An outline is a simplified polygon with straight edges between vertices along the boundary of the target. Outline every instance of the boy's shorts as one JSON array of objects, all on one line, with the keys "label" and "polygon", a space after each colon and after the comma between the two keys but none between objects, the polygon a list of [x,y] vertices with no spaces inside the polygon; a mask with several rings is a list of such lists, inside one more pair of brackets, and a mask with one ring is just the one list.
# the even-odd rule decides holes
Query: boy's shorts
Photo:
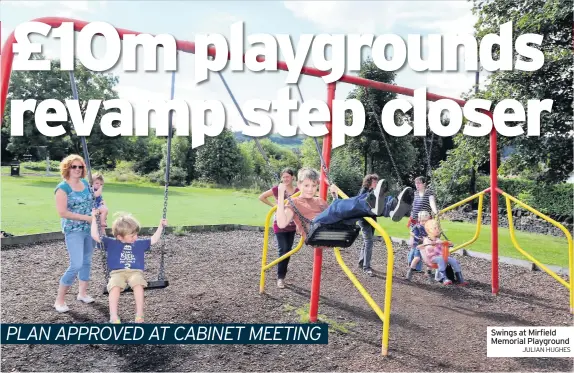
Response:
[{"label": "boy's shorts", "polygon": [[141,285],[145,288],[148,284],[144,278],[142,270],[132,269],[122,269],[118,270],[114,270],[110,272],[110,278],[107,287],[108,293],[114,287],[119,287],[123,293],[127,285],[128,285],[133,289],[134,286]]}]

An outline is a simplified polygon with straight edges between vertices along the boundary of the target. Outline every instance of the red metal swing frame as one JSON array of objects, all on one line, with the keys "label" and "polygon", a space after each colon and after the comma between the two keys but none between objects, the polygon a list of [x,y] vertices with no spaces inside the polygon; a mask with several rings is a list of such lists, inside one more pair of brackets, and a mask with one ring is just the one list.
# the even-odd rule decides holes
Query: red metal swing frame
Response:
[{"label": "red metal swing frame", "polygon": [[[490,186],[482,193],[491,192],[491,232],[492,254],[491,269],[492,293],[497,294],[499,290],[498,227],[498,196],[499,192],[497,180],[497,135],[494,127],[490,135]],[[0,118],[3,119],[12,69],[14,55],[13,46],[16,40],[12,31],[1,51],[0,71],[1,75],[0,98]],[[314,264],[309,316],[311,322],[317,322],[318,306],[322,266],[322,248],[314,248]],[[344,75],[337,81],[341,82],[395,93],[408,96],[414,96],[414,89],[407,88],[348,75]],[[44,23],[55,28],[66,22],[73,22],[75,31],[81,31],[89,22],[59,17],[44,17],[31,21]],[[332,123],[330,119],[326,124],[329,133],[325,135],[322,150],[327,169],[330,167],[332,140],[331,135]],[[176,40],[176,46],[179,51],[195,54],[195,42]],[[461,106],[465,105],[466,101],[426,92],[427,100],[434,101],[445,99],[452,100]],[[333,99],[335,98],[336,82],[327,84],[327,104],[331,113]],[[303,67],[300,73],[320,78],[330,73],[309,67]],[[328,187],[325,173],[321,169],[320,197],[326,200]],[[125,35],[137,35],[145,33],[116,28],[118,35],[122,40]],[[288,71],[287,64],[279,60],[276,67],[280,70]],[[208,56],[215,56],[216,52],[215,47],[209,47]],[[485,113],[492,119],[492,112]],[[263,57],[258,57],[258,61],[263,61]]]}]

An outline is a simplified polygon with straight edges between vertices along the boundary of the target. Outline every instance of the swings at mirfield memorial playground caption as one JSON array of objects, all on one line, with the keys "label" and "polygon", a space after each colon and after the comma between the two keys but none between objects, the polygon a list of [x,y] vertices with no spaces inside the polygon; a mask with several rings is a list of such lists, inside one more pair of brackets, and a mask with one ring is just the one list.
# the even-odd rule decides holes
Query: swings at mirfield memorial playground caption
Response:
[{"label": "swings at mirfield memorial playground caption", "polygon": [[[382,70],[395,71],[403,67],[406,61],[413,71],[458,71],[458,46],[464,45],[465,71],[477,71],[479,56],[482,67],[488,71],[536,71],[544,65],[544,54],[532,45],[542,45],[543,35],[524,34],[517,37],[513,45],[512,22],[501,25],[499,34],[487,34],[479,44],[471,34],[428,35],[429,55],[425,61],[421,57],[421,35],[408,35],[407,41],[397,35],[385,34],[376,37],[372,34],[339,34],[301,35],[295,49],[289,35],[254,34],[247,37],[250,46],[245,53],[243,21],[230,26],[231,42],[219,34],[197,34],[195,41],[195,85],[207,80],[210,72],[219,72],[229,64],[233,71],[277,71],[278,50],[284,55],[288,71],[286,84],[297,83],[304,63],[310,51],[315,68],[326,73],[322,78],[327,84],[341,79],[346,67],[350,71],[360,71],[362,47],[371,48],[373,62]],[[173,109],[177,118],[176,136],[192,136],[192,149],[204,145],[206,136],[215,137],[225,128],[226,112],[220,100],[150,100],[137,106],[135,113],[130,102],[124,99],[103,100],[89,100],[83,118],[78,101],[49,99],[40,102],[29,100],[11,100],[11,136],[23,136],[24,112],[35,112],[35,125],[43,135],[51,137],[64,135],[66,131],[62,125],[48,125],[48,122],[66,122],[69,113],[77,135],[89,137],[101,106],[108,111],[101,118],[99,125],[105,136],[148,136],[150,111],[157,113],[156,136],[168,136],[168,112]],[[121,62],[124,71],[137,71],[137,46],[142,45],[145,71],[157,71],[157,46],[163,46],[165,71],[177,71],[177,54],[176,39],[169,34],[151,35],[147,34],[125,35],[122,40],[113,26],[103,22],[90,22],[76,35],[73,22],[65,22],[57,28],[38,22],[28,22],[16,27],[15,34],[13,71],[46,71],[51,69],[49,60],[30,59],[32,53],[41,53],[42,44],[29,42],[29,34],[39,34],[60,39],[61,71],[74,70],[74,55],[88,70],[105,72]],[[527,111],[518,100],[504,99],[494,107],[491,118],[485,112],[492,108],[491,100],[471,99],[462,108],[454,100],[442,99],[429,105],[428,120],[431,131],[440,136],[452,136],[460,131],[464,117],[476,125],[463,127],[463,135],[477,137],[489,135],[493,127],[503,136],[513,137],[525,134],[522,125],[508,126],[506,122],[526,122],[526,135],[540,137],[540,117],[542,112],[552,112],[553,99],[528,99]],[[242,107],[243,115],[253,125],[243,126],[243,135],[261,137],[269,134],[273,126],[270,110],[277,111],[276,130],[282,137],[296,136],[297,127],[290,124],[290,110],[298,111],[298,126],[306,136],[319,137],[328,134],[327,126],[315,122],[328,122],[331,118],[327,104],[320,100],[308,100],[298,108],[298,101],[290,99],[290,86],[280,90],[276,100],[249,100]],[[414,105],[404,99],[392,99],[382,108],[381,117],[384,130],[392,136],[405,136],[412,132],[416,136],[427,136],[426,120],[427,110],[426,87],[414,90]],[[333,149],[344,145],[346,136],[355,137],[362,133],[365,123],[365,109],[358,99],[332,101],[332,127]],[[92,40],[97,34],[105,38],[105,55],[98,59],[92,54]],[[414,110],[414,123],[395,124],[394,115],[398,109],[404,113]],[[445,109],[450,115],[450,124],[443,127],[439,118]],[[352,112],[353,123],[346,123],[346,111]],[[495,60],[491,52],[497,45],[500,56]],[[330,61],[325,57],[325,49],[329,46],[332,52]],[[386,58],[386,50],[391,45],[393,52],[392,58]],[[211,124],[206,123],[206,112],[211,114]]]}]

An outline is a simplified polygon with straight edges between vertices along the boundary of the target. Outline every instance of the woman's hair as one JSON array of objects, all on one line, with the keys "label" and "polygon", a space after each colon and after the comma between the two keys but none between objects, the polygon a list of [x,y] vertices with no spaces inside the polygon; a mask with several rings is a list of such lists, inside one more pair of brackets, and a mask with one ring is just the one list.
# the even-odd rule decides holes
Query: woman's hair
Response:
[{"label": "woman's hair", "polygon": [[371,184],[372,184],[373,180],[379,180],[379,176],[376,174],[369,174],[364,177],[362,185],[363,188],[370,188]]},{"label": "woman's hair", "polygon": [[86,175],[86,165],[83,158],[80,156],[76,154],[72,154],[63,159],[60,164],[60,172],[62,177],[67,180],[69,178],[70,172],[71,167],[74,162],[77,161],[81,162],[83,166],[82,174],[81,176],[83,179]]},{"label": "woman's hair", "polygon": [[319,183],[320,179],[320,175],[318,171],[314,169],[310,168],[303,168],[299,170],[297,178],[298,178],[298,182],[302,183],[304,180],[308,179],[314,182]]},{"label": "woman's hair", "polygon": [[139,223],[131,214],[125,213],[117,213],[118,217],[115,220],[112,225],[112,232],[114,237],[118,236],[125,237],[134,234],[139,233],[140,227]]},{"label": "woman's hair", "polygon": [[414,179],[415,184],[418,181],[422,182],[421,183],[426,185],[426,178],[423,176],[419,176]]},{"label": "woman's hair", "polygon": [[295,175],[295,174],[293,170],[290,168],[288,167],[284,169],[281,172],[280,177],[284,174],[286,173],[292,176],[293,178]]}]

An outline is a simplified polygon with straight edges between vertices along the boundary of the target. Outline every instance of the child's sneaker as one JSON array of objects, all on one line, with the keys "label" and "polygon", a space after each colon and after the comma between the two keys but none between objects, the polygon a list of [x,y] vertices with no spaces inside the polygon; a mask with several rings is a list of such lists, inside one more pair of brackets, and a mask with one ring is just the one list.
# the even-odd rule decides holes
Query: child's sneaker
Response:
[{"label": "child's sneaker", "polygon": [[414,193],[411,187],[407,187],[398,195],[398,202],[394,210],[389,214],[393,221],[397,222],[410,213],[414,199]]},{"label": "child's sneaker", "polygon": [[443,285],[448,286],[453,284],[452,281],[447,278],[447,280],[446,278],[443,282]]},{"label": "child's sneaker", "polygon": [[384,198],[385,195],[388,191],[388,182],[384,179],[380,179],[376,187],[373,191],[373,195],[375,196],[375,201],[374,206],[370,204],[371,210],[376,216],[380,216],[383,212],[384,207],[385,203]]},{"label": "child's sneaker", "polygon": [[282,279],[278,279],[277,282],[277,287],[281,289],[285,288],[284,280]]},{"label": "child's sneaker", "polygon": [[364,268],[364,273],[371,277],[375,276],[374,275],[373,272],[371,268],[366,268],[365,270]]},{"label": "child's sneaker", "polygon": [[409,281],[413,280],[412,279],[413,269],[411,268],[409,268],[406,274],[406,279]]},{"label": "child's sneaker", "polygon": [[468,285],[468,282],[464,280],[464,278],[461,272],[458,272],[454,275],[456,275],[457,281],[457,285],[460,286],[464,286]]}]

